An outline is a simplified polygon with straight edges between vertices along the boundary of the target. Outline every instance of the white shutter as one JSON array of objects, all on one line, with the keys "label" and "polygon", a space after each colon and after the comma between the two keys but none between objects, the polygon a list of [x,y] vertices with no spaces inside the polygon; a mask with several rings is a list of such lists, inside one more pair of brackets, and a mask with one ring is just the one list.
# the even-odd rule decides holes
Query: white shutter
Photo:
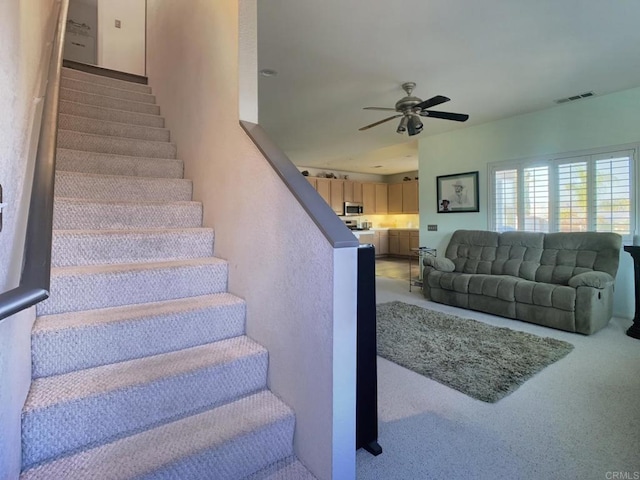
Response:
[{"label": "white shutter", "polygon": [[511,230],[518,230],[518,169],[496,170],[494,176],[494,226],[496,231],[501,232]]},{"label": "white shutter", "polygon": [[595,193],[593,225],[596,231],[613,232],[628,236],[631,232],[631,180],[630,168],[632,152],[618,152],[611,154],[595,156]]},{"label": "white shutter", "polygon": [[527,231],[532,231],[549,232],[549,166],[536,166],[534,167],[526,167],[523,171],[523,186],[522,190],[523,196],[524,223],[523,228]]},{"label": "white shutter", "polygon": [[582,231],[587,231],[589,226],[588,223],[588,162],[586,160],[569,163],[563,163],[558,165],[557,170],[557,182],[558,184],[556,214],[558,229],[559,232]]}]

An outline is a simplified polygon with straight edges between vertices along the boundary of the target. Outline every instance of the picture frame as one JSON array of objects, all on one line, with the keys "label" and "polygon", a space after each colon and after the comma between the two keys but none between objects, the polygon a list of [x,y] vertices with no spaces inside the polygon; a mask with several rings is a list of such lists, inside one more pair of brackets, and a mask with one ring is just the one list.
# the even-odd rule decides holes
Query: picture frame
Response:
[{"label": "picture frame", "polygon": [[456,174],[439,176],[436,177],[437,189],[437,213],[450,213],[479,212],[479,171],[474,171]]}]

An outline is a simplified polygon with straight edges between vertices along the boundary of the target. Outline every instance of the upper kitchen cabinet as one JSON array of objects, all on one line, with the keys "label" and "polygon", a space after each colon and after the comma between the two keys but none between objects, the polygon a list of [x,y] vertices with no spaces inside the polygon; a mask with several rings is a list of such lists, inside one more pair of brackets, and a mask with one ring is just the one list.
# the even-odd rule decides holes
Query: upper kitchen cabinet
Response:
[{"label": "upper kitchen cabinet", "polygon": [[388,185],[384,183],[362,183],[362,199],[364,214],[386,214],[388,211],[388,190],[387,192]]},{"label": "upper kitchen cabinet", "polygon": [[400,183],[388,185],[388,214],[407,214],[418,213],[418,181],[408,181]]},{"label": "upper kitchen cabinet", "polygon": [[316,189],[319,194],[327,204],[331,205],[331,180],[326,178],[316,178]]},{"label": "upper kitchen cabinet", "polygon": [[342,215],[344,208],[344,180],[330,180],[330,201],[329,203],[334,212],[338,215]]}]

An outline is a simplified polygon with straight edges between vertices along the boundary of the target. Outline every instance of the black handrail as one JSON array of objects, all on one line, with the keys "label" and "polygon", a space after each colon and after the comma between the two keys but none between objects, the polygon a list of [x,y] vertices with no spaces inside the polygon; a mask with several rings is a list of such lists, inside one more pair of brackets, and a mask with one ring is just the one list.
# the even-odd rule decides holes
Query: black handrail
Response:
[{"label": "black handrail", "polygon": [[289,189],[324,235],[333,248],[357,247],[360,243],[329,206],[317,193],[310,183],[305,179],[287,156],[270,138],[261,126],[241,119],[239,123]]},{"label": "black handrail", "polygon": [[49,297],[53,214],[53,205],[55,170],[55,157],[57,141],[57,125],[60,79],[63,51],[64,35],[67,17],[69,0],[61,0],[57,24],[50,61],[36,157],[27,224],[23,257],[23,266],[19,286],[0,295],[0,321],[40,302]]}]

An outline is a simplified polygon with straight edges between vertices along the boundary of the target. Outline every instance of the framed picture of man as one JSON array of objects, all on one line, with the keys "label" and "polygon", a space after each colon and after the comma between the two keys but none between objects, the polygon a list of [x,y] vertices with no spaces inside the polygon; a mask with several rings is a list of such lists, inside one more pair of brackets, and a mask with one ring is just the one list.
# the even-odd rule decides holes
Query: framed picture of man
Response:
[{"label": "framed picture of man", "polygon": [[478,171],[451,175],[437,176],[437,213],[479,212],[479,202]]}]

